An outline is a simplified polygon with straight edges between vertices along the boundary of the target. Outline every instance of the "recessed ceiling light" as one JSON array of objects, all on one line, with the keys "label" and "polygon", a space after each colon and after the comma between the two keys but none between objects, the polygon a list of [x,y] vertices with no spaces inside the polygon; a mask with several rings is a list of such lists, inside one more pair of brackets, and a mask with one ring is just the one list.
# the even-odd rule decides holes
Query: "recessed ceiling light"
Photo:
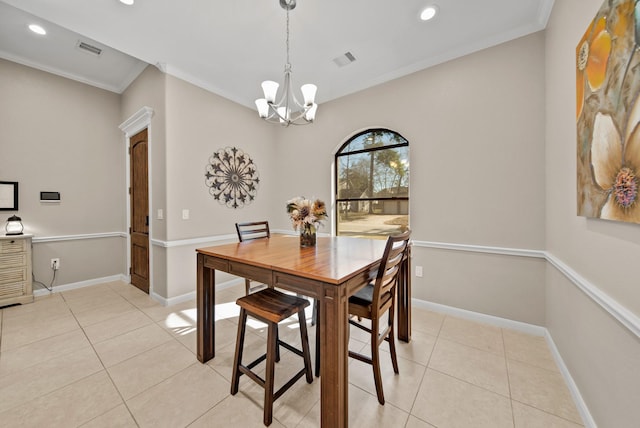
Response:
[{"label": "recessed ceiling light", "polygon": [[37,34],[42,35],[46,35],[46,30],[42,27],[40,25],[34,24],[30,24],[28,27],[31,31]]},{"label": "recessed ceiling light", "polygon": [[434,5],[427,6],[421,13],[420,15],[420,19],[424,21],[426,21],[430,20],[434,18],[438,12],[438,6],[434,4]]},{"label": "recessed ceiling light", "polygon": [[126,5],[132,5],[134,4],[134,0],[120,0],[120,2]]}]

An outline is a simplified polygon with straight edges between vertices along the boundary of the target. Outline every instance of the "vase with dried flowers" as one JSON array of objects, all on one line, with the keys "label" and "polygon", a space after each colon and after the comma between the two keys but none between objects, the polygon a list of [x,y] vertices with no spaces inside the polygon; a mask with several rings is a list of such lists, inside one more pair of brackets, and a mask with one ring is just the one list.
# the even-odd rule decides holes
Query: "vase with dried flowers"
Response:
[{"label": "vase with dried flowers", "polygon": [[297,197],[287,201],[286,208],[293,225],[294,230],[300,230],[300,247],[312,247],[316,245],[316,233],[317,229],[328,216],[325,203],[317,198],[307,199],[303,197]]}]

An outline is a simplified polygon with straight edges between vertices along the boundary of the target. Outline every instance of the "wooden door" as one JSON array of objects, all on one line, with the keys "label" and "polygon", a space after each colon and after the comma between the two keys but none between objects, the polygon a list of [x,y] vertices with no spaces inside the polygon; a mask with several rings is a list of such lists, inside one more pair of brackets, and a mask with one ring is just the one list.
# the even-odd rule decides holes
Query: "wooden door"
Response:
[{"label": "wooden door", "polygon": [[145,292],[149,294],[149,209],[148,186],[148,137],[147,128],[130,138],[129,152],[130,156],[130,203],[131,211],[130,215],[131,223],[130,231],[131,259],[130,275],[132,284]]}]

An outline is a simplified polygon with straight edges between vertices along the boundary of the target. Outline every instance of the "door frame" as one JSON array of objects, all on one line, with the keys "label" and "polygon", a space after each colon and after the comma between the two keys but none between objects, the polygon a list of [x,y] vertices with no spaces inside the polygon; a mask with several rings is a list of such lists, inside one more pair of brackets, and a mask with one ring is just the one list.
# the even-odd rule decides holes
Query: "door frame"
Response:
[{"label": "door frame", "polygon": [[154,114],[154,110],[150,107],[144,106],[120,125],[118,126],[124,133],[124,143],[123,147],[125,159],[125,184],[124,193],[126,201],[126,233],[126,268],[125,275],[128,281],[130,281],[131,256],[131,237],[128,232],[131,226],[131,205],[129,193],[130,181],[130,169],[129,142],[130,138],[146,128],[148,133],[147,138],[148,187],[149,217],[149,296],[156,299],[156,293],[154,292],[153,279],[154,272],[153,265],[153,243],[151,237],[153,236],[152,195],[152,146],[152,125],[151,120]]}]

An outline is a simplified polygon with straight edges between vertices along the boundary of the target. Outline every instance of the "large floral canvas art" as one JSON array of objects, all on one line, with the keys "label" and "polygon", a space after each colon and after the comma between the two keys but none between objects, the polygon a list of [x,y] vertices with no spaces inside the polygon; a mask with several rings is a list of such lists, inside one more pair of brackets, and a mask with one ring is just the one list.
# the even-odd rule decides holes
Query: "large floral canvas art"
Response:
[{"label": "large floral canvas art", "polygon": [[640,223],[640,203],[638,194],[640,182],[640,101],[638,97],[640,90],[640,6],[636,0],[605,0],[576,48],[577,152],[577,213],[582,216],[629,222]]}]

